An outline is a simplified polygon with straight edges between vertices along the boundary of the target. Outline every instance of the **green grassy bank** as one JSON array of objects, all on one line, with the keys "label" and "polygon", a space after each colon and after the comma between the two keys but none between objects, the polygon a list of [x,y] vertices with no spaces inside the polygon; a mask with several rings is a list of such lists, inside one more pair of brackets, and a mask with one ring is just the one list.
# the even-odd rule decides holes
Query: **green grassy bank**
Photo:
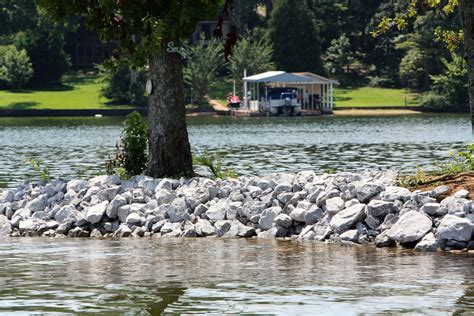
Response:
[{"label": "green grassy bank", "polygon": [[42,110],[47,109],[51,110],[76,109],[110,109],[129,108],[129,106],[117,105],[108,105],[109,100],[100,95],[101,84],[98,81],[97,76],[93,75],[76,74],[63,77],[62,83],[49,84],[42,87],[29,90],[27,89],[19,91],[12,91],[0,90],[0,109],[35,109]]},{"label": "green grassy bank", "polygon": [[336,88],[334,94],[334,100],[337,108],[358,107],[371,107],[416,106],[417,104],[416,100],[417,94],[404,89],[394,89],[370,87],[361,87],[357,88]]},{"label": "green grassy bank", "polygon": [[[73,74],[64,77],[62,83],[58,84],[50,84],[40,88],[22,90],[18,92],[12,91],[0,90],[0,109],[36,109],[41,110],[45,109],[54,110],[77,109],[118,109],[129,108],[132,106],[124,105],[110,105],[109,100],[100,95],[101,84],[96,75],[77,74]],[[391,89],[367,87],[359,88],[336,88],[334,98],[336,108],[361,107],[389,107],[398,106],[402,107],[406,105],[412,106],[416,106],[416,94],[403,89]],[[226,98],[228,93],[232,91],[232,81],[227,79],[222,79],[210,86],[209,96],[223,105],[226,105]]]}]

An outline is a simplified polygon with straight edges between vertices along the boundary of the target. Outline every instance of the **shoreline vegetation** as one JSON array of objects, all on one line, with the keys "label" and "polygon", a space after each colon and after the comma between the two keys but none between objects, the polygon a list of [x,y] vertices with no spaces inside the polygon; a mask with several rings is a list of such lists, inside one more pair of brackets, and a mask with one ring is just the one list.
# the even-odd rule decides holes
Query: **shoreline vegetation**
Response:
[{"label": "shoreline vegetation", "polygon": [[[141,109],[130,105],[122,104],[112,104],[109,99],[101,96],[100,91],[103,84],[95,73],[72,73],[65,76],[60,83],[53,83],[33,89],[25,89],[18,91],[0,91],[0,111],[3,116],[9,116],[9,113],[16,113],[12,116],[20,116],[24,113],[32,113],[37,110],[37,115],[42,115],[41,110],[53,111],[58,110],[99,110],[103,111]],[[334,109],[337,115],[356,115],[412,114],[416,113],[416,107],[417,94],[403,89],[395,89],[364,87],[354,88],[337,88],[335,95],[336,105]],[[202,109],[191,106],[187,106],[188,113],[194,115],[211,115],[199,113],[212,112],[216,104],[221,104],[221,109],[226,107],[226,94],[233,89],[229,80],[223,80],[218,84],[211,85],[209,93],[210,104]],[[25,114],[32,117],[32,114]]]}]

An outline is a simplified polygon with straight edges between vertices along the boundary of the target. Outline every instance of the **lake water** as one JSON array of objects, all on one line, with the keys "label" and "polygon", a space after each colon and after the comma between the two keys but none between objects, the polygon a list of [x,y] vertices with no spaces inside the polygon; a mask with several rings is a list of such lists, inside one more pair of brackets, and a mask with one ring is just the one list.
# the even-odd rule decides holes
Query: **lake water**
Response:
[{"label": "lake water", "polygon": [[[473,139],[468,115],[428,115],[367,117],[327,116],[320,117],[266,118],[204,117],[188,118],[191,145],[196,150],[207,148],[211,150],[222,149],[224,165],[232,167],[240,174],[263,174],[279,171],[296,171],[307,169],[323,172],[329,169],[345,171],[369,169],[389,169],[394,168],[406,173],[414,171],[418,165],[427,169],[447,159],[449,150],[461,148]],[[26,160],[32,158],[42,161],[43,165],[48,167],[53,176],[88,176],[104,173],[104,162],[114,151],[114,146],[121,133],[123,118],[0,118],[0,186],[13,186],[27,176],[35,176]]]},{"label": "lake water", "polygon": [[397,314],[401,313],[433,315],[462,314],[474,311],[474,254],[420,254],[407,250],[375,249],[367,246],[347,247],[310,242],[220,239],[132,239],[126,240],[30,239],[0,240],[0,313],[120,313],[147,315],[192,313],[235,314],[324,315]]},{"label": "lake water", "polygon": [[[429,315],[468,314],[474,311],[474,253],[442,254],[421,254],[399,249],[378,249],[368,246],[351,247],[311,242],[266,240],[202,239],[143,239],[109,240],[21,238],[0,240],[0,313],[19,315],[37,313],[67,314],[71,313],[152,315],[185,313],[302,315],[423,314]],[[322,172],[329,168],[340,170],[383,169],[395,168],[411,173],[419,163],[426,168],[447,159],[448,150],[462,147],[472,139],[468,116],[424,116],[365,117],[261,118],[189,118],[190,140],[195,149],[222,149],[225,164],[244,174],[262,174],[278,171],[294,171],[312,169]],[[113,153],[114,145],[120,134],[122,118],[0,118],[0,184],[11,187],[33,172],[24,161],[28,158],[40,159],[54,176],[87,176],[102,173],[105,159]]]}]

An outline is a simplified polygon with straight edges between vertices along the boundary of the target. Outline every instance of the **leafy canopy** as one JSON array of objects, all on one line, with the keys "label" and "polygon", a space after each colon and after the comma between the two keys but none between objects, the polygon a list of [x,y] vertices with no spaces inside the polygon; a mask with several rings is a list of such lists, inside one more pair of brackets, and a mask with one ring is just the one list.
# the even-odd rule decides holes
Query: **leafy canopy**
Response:
[{"label": "leafy canopy", "polygon": [[[406,9],[392,17],[384,16],[379,23],[376,29],[371,32],[372,36],[376,37],[386,32],[392,28],[396,28],[399,30],[404,30],[408,25],[409,20],[417,16],[418,15],[420,6],[424,9],[435,9],[439,14],[449,15],[455,12],[459,4],[459,0],[448,0],[444,1],[440,0],[424,0],[420,2],[419,0],[409,0]],[[452,51],[459,45],[457,44],[463,40],[463,30],[445,30],[438,28],[435,32],[439,40],[444,41],[447,47]]]},{"label": "leafy canopy", "polygon": [[241,87],[244,70],[246,68],[248,76],[267,71],[272,70],[276,67],[272,61],[273,48],[269,36],[260,29],[256,28],[246,36],[241,38],[237,43],[233,50],[233,54],[229,57],[228,68],[231,76],[236,82],[237,86]]},{"label": "leafy canopy", "polygon": [[185,45],[186,57],[186,64],[184,68],[184,79],[187,85],[191,87],[196,97],[198,104],[207,104],[205,97],[207,95],[210,85],[215,82],[219,70],[221,69],[225,62],[222,44],[216,39],[212,39],[206,42],[202,33],[200,39],[196,45]]},{"label": "leafy canopy", "polygon": [[165,46],[168,41],[178,41],[182,38],[187,37],[194,29],[197,22],[204,19],[217,14],[219,7],[225,2],[221,0],[157,0],[153,1],[107,0],[77,0],[73,1],[51,0],[38,0],[39,4],[56,19],[63,19],[69,16],[81,15],[85,17],[88,26],[97,31],[103,40],[109,41],[118,40],[125,53],[133,57],[134,61],[143,62],[151,50],[158,49]]}]

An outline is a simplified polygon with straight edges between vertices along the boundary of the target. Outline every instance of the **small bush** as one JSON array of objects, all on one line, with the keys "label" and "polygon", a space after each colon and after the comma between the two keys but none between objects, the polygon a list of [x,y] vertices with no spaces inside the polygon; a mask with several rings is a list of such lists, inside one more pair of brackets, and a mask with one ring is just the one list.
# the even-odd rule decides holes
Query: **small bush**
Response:
[{"label": "small bush", "polygon": [[193,164],[197,166],[201,166],[205,167],[210,174],[212,178],[216,179],[217,178],[223,179],[224,178],[233,178],[237,177],[237,173],[232,169],[224,169],[222,161],[222,154],[220,150],[215,151],[214,153],[210,153],[206,148],[193,156]]},{"label": "small bush", "polygon": [[429,92],[422,95],[421,94],[420,101],[420,106],[424,109],[437,112],[440,111],[445,111],[450,108],[450,103],[448,99],[444,96],[437,94],[433,92]]},{"label": "small bush", "polygon": [[125,64],[121,64],[115,67],[104,66],[100,68],[101,72],[102,80],[105,84],[101,90],[101,94],[105,97],[109,99],[114,103],[119,104],[129,104],[140,107],[147,105],[147,98],[145,94],[145,88],[146,76],[144,71],[137,71],[137,77],[135,81],[131,80],[131,68]]},{"label": "small bush", "polygon": [[376,76],[369,76],[367,77],[369,80],[368,85],[371,87],[391,88],[395,87],[395,83],[393,79],[384,77]]},{"label": "small bush", "polygon": [[33,74],[33,70],[31,62],[29,57],[25,49],[19,50],[13,45],[5,49],[3,55],[1,59],[0,70],[0,80],[4,81],[10,86],[15,89],[21,89],[21,86],[27,83],[32,78]]},{"label": "small bush", "polygon": [[117,143],[115,157],[109,159],[106,163],[107,174],[117,174],[122,177],[125,178],[141,174],[146,170],[147,164],[147,125],[138,112],[135,111],[128,115],[124,123],[124,127],[120,141]]}]

